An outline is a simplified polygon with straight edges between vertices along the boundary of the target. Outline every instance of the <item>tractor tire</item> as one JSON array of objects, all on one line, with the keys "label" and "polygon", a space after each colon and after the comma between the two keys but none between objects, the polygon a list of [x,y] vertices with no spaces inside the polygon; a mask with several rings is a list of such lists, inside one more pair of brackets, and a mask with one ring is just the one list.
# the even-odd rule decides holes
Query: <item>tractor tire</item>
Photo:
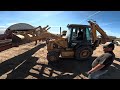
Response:
[{"label": "tractor tire", "polygon": [[47,60],[53,62],[59,60],[59,56],[60,54],[59,53],[54,51],[51,51],[47,53]]},{"label": "tractor tire", "polygon": [[93,52],[92,48],[88,47],[80,47],[76,50],[75,54],[75,58],[78,60],[83,61],[87,60],[92,56]]}]

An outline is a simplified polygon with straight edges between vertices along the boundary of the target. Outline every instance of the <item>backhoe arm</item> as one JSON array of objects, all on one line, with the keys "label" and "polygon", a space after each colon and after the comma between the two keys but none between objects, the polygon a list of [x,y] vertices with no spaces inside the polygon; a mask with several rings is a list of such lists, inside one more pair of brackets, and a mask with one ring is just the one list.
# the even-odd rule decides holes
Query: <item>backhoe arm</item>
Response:
[{"label": "backhoe arm", "polygon": [[103,29],[99,27],[99,25],[94,22],[90,21],[88,21],[90,24],[92,35],[93,42],[94,42],[98,39],[97,36],[96,30],[97,31],[101,34],[102,37],[101,38],[101,43],[106,43],[108,41],[112,41],[108,36],[106,33],[106,31],[105,33]]}]

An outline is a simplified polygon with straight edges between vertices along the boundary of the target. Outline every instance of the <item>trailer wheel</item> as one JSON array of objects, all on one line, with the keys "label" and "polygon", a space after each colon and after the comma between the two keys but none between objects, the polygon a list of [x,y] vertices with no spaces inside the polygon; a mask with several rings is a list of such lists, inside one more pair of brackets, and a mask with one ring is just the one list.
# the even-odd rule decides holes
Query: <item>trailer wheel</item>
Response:
[{"label": "trailer wheel", "polygon": [[93,53],[93,52],[92,48],[88,47],[80,47],[76,50],[75,54],[75,58],[78,60],[85,61],[83,60],[88,60],[91,56]]}]

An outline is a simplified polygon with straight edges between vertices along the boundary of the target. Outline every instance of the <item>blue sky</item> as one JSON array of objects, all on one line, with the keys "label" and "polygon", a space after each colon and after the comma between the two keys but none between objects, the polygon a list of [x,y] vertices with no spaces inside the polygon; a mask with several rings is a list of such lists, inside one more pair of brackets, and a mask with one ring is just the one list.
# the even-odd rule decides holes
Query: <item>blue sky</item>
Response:
[{"label": "blue sky", "polygon": [[54,33],[59,33],[59,27],[62,27],[62,30],[66,30],[67,28],[66,26],[69,24],[84,24],[88,25],[90,24],[86,21],[92,19],[96,21],[103,30],[109,35],[113,36],[120,37],[120,11],[0,11],[0,31],[1,35],[6,29],[7,28],[11,25],[18,23],[27,23],[35,27],[40,26],[44,27],[44,26],[48,25],[52,28],[49,31],[49,32]]}]

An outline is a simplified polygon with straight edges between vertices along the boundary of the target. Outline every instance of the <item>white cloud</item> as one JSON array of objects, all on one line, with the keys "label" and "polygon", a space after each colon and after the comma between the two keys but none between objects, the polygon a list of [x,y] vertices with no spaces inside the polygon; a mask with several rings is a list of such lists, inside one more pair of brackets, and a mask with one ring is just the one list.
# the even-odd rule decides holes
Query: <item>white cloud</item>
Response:
[{"label": "white cloud", "polygon": [[105,26],[117,23],[120,23],[120,21],[116,21],[116,22],[104,23],[100,23],[101,26]]},{"label": "white cloud", "polygon": [[6,26],[0,26],[0,31],[2,31],[6,30]]},{"label": "white cloud", "polygon": [[[41,17],[42,18],[38,18],[34,20],[28,21],[31,23],[37,23],[43,21],[48,19],[46,18],[50,18],[50,16],[55,16],[60,14],[66,11],[40,11],[42,12],[38,12],[37,16],[37,18],[39,14]],[[37,12],[37,11],[36,10],[36,12]]]},{"label": "white cloud", "polygon": [[31,15],[29,16],[36,15],[43,16],[47,17],[48,16],[60,14],[64,12],[65,11],[19,11],[18,13],[25,16]]},{"label": "white cloud", "polygon": [[[57,15],[63,13],[65,11],[21,11],[23,12],[19,12],[21,16],[25,16],[23,17],[25,18],[29,17],[34,16],[38,19],[38,20],[42,18],[45,18],[51,16]],[[39,18],[36,17],[41,17]]]},{"label": "white cloud", "polygon": [[1,29],[0,27],[0,34],[4,34],[4,33],[6,29]]},{"label": "white cloud", "polygon": [[0,34],[4,34],[5,30],[6,30],[6,26],[0,26]]},{"label": "white cloud", "polygon": [[0,26],[0,28],[4,28],[6,26]]},{"label": "white cloud", "polygon": [[41,12],[42,16],[47,17],[60,14],[64,12],[65,11],[43,11]]},{"label": "white cloud", "polygon": [[10,26],[17,23],[18,22],[14,23],[8,23],[5,25]]}]

